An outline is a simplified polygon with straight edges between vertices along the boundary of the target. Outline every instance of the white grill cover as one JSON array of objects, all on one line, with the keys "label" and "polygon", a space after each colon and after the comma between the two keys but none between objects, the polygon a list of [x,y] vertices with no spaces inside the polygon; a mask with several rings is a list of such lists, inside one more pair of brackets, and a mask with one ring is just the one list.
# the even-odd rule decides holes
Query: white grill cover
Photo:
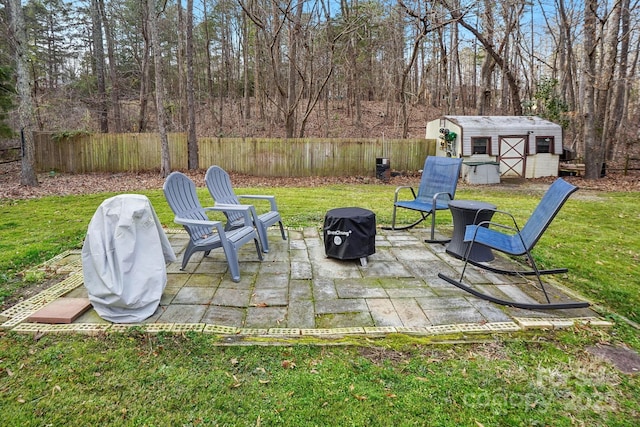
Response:
[{"label": "white grill cover", "polygon": [[123,194],[105,200],[98,208],[91,220],[82,250],[82,259],[84,284],[88,291],[89,299],[97,313],[104,319],[116,323],[132,323],[139,322],[151,316],[157,308],[167,281],[166,263],[175,261],[176,257],[164,232],[149,199],[145,195]]}]

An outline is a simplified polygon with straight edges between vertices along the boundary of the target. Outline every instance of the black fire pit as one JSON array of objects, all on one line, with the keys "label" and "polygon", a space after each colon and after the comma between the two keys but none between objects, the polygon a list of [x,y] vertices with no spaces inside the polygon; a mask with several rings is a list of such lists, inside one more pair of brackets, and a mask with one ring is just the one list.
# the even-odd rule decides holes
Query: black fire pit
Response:
[{"label": "black fire pit", "polygon": [[375,214],[371,211],[366,209],[356,207],[335,208],[327,212],[324,221],[323,233],[326,256],[342,260],[359,259],[363,267],[367,264],[367,257],[375,253],[375,246],[376,224]]}]

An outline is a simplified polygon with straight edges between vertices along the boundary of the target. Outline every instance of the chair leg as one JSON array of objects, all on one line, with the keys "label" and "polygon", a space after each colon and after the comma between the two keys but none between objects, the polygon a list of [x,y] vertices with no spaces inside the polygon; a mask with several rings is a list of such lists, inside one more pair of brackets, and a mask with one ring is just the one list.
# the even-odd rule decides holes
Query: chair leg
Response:
[{"label": "chair leg", "polygon": [[[238,259],[237,249],[234,245],[228,244],[223,247],[226,257],[231,277],[233,282],[239,283],[240,279],[239,260]],[[229,248],[226,247],[229,246]]]},{"label": "chair leg", "polygon": [[527,249],[527,256],[535,273],[536,276],[541,289],[548,303],[549,302],[550,304],[550,300],[546,290],[543,283],[541,279],[541,275],[533,258],[530,252]]},{"label": "chair leg", "polygon": [[258,239],[254,239],[254,241],[256,248],[257,254],[260,261],[263,261],[263,257],[261,248]]},{"label": "chair leg", "polygon": [[431,214],[432,218],[431,223],[431,240],[434,241],[435,239],[435,223],[436,211],[434,210]]},{"label": "chair leg", "polygon": [[394,204],[392,216],[392,221],[391,230],[395,230],[396,212],[397,206],[396,208],[395,204]]},{"label": "chair leg", "polygon": [[256,222],[255,224],[255,228],[257,232],[260,243],[262,247],[262,251],[265,253],[269,253],[269,247],[267,237],[267,231],[265,226],[263,222]]},{"label": "chair leg", "polygon": [[287,240],[286,234],[284,228],[282,221],[279,221],[279,225],[282,237],[283,240]]},{"label": "chair leg", "polygon": [[431,215],[431,229],[430,233],[431,233],[430,239],[426,239],[425,242],[428,243],[440,243],[442,244],[447,243],[451,241],[451,239],[445,239],[439,240],[435,239],[435,218],[436,212],[434,209],[434,211],[430,213],[426,216]]},{"label": "chair leg", "polygon": [[191,241],[190,241],[186,248],[184,253],[180,270],[183,271],[192,255],[197,251],[196,247],[193,245]]},{"label": "chair leg", "polygon": [[464,263],[459,282],[463,282],[464,273],[465,273],[467,266],[469,262],[469,258],[474,241],[471,241],[467,246],[466,250],[465,248],[465,253],[463,257],[464,261]]}]

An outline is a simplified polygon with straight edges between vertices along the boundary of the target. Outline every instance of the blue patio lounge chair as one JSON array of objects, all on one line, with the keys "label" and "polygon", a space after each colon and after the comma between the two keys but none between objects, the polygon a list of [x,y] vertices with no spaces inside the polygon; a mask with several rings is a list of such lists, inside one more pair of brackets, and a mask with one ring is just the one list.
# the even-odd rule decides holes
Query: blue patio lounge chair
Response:
[{"label": "blue patio lounge chair", "polygon": [[[510,218],[512,224],[502,224],[491,221],[481,222],[477,225],[470,225],[466,227],[464,241],[469,242],[464,258],[465,262],[459,281],[440,273],[437,275],[448,282],[478,297],[498,304],[526,309],[568,309],[589,307],[589,302],[551,302],[548,294],[541,279],[541,275],[567,272],[566,268],[547,270],[539,270],[532,256],[531,251],[571,194],[576,191],[577,187],[559,178],[553,182],[523,227],[519,227],[514,217],[510,213],[496,210],[493,219],[498,215],[503,214]],[[545,294],[546,303],[534,303],[505,300],[479,291],[463,283],[464,276],[468,263],[490,271],[494,273],[512,275],[535,275],[541,291]],[[525,256],[532,267],[531,270],[520,271],[504,270],[470,260],[469,255],[474,244],[481,244],[511,256]]]},{"label": "blue patio lounge chair", "polygon": [[[403,230],[411,228],[426,220],[431,214],[431,237],[426,242],[445,243],[449,240],[435,240],[435,223],[436,211],[449,209],[448,202],[454,198],[463,159],[444,157],[428,156],[425,161],[421,179],[417,194],[412,186],[398,186],[395,191],[391,230]],[[420,212],[420,218],[414,223],[400,227],[396,227],[396,208],[404,208]],[[411,191],[414,200],[399,200],[400,193],[407,189]]]},{"label": "blue patio lounge chair", "polygon": [[[270,210],[259,215],[253,205],[242,205],[248,207],[257,230],[262,249],[266,254],[269,250],[267,235],[267,228],[278,223],[283,240],[286,240],[286,236],[282,221],[276,203],[275,197],[270,195],[236,195],[235,193],[228,173],[218,166],[214,165],[207,170],[205,177],[205,181],[210,194],[215,202],[215,206],[236,206],[240,205],[240,199],[262,200],[269,202]],[[227,220],[225,227],[226,230],[231,230],[244,225],[243,213],[236,211],[230,210],[225,212]]]},{"label": "blue patio lounge chair", "polygon": [[[175,215],[174,221],[183,226],[191,238],[184,253],[181,268],[184,270],[191,256],[195,253],[200,251],[204,252],[204,256],[208,256],[211,250],[218,248],[223,248],[233,282],[239,282],[240,276],[238,253],[240,247],[251,240],[255,242],[258,258],[262,261],[262,255],[259,244],[257,233],[252,223],[248,207],[244,206],[208,207],[203,209],[198,198],[195,185],[191,179],[180,172],[172,172],[167,178],[164,184],[163,189],[167,201]],[[230,231],[225,231],[222,222],[210,220],[206,211],[220,211],[224,213],[230,212],[232,210],[238,213],[242,219],[242,225]]]}]

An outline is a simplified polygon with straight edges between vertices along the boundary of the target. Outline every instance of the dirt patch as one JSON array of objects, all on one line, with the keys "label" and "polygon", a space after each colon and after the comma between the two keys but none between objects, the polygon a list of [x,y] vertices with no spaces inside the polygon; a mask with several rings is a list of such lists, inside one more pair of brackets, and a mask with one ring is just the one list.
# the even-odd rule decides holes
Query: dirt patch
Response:
[{"label": "dirt patch", "polygon": [[586,348],[588,352],[605,360],[611,363],[622,373],[636,375],[640,373],[640,355],[633,350],[625,347],[606,345],[599,345]]},{"label": "dirt patch", "polygon": [[[0,312],[2,312],[13,306],[26,300],[34,296],[65,279],[64,275],[51,274],[41,281],[36,283],[26,285],[19,283],[22,287],[17,289],[8,297],[4,299],[0,305]],[[19,275],[16,279],[12,279],[21,282],[21,278]]]},{"label": "dirt patch", "polygon": [[407,363],[411,356],[396,350],[377,347],[361,347],[359,350],[359,354],[376,365],[381,365],[385,362],[391,363],[394,365]]}]

